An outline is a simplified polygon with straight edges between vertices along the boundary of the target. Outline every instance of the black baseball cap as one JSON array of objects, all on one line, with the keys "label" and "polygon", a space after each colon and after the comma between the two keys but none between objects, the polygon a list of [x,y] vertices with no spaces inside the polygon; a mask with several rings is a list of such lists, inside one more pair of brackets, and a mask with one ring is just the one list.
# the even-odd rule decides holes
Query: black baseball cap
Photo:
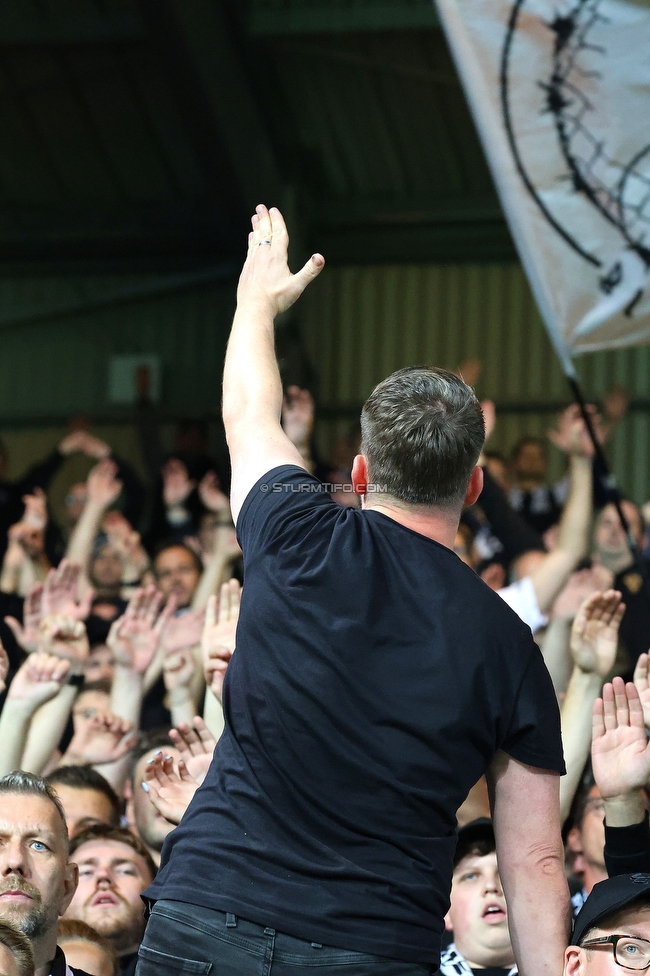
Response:
[{"label": "black baseball cap", "polygon": [[492,819],[485,817],[480,817],[457,829],[457,843],[453,861],[454,868],[463,859],[471,848],[476,842],[486,840],[495,846],[495,840]]},{"label": "black baseball cap", "polygon": [[570,944],[579,945],[587,931],[598,924],[600,920],[616,912],[627,905],[645,896],[650,903],[650,873],[632,873],[609,878],[596,884],[576,917]]}]

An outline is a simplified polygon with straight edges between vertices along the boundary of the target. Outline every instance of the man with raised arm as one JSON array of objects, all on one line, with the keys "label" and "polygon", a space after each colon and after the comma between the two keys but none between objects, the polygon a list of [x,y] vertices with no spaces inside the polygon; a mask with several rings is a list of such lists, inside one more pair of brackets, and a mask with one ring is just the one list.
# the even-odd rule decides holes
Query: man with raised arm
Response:
[{"label": "man with raised arm", "polygon": [[527,626],[451,551],[462,507],[477,500],[483,478],[476,462],[484,439],[483,415],[473,392],[455,375],[436,368],[403,369],[378,385],[363,408],[361,449],[351,475],[363,509],[340,508],[321,487],[281,428],[282,388],[274,351],[274,318],[296,300],[325,263],[317,254],[294,276],[287,267],[287,231],[279,211],[257,208],[224,369],[223,414],[232,463],[232,509],[244,556],[245,576],[236,646],[223,687],[225,726],[208,773],[181,822],[164,843],[160,874],[147,892],[153,911],[140,951],[139,976],[176,972],[299,974],[422,976],[436,969],[452,874],[457,809],[481,774],[488,769],[496,842],[516,958],[522,976],[558,976],[568,935],[569,907],[559,827],[559,777],[563,769],[558,710],[548,674]]}]

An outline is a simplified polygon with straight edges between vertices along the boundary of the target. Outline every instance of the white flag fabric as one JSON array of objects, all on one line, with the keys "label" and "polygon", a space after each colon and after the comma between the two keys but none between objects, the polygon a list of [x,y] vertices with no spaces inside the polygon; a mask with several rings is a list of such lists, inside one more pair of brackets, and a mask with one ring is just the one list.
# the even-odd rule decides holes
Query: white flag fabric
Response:
[{"label": "white flag fabric", "polygon": [[650,342],[650,0],[435,0],[490,166],[515,243],[549,333],[568,375],[573,375],[573,354]]}]

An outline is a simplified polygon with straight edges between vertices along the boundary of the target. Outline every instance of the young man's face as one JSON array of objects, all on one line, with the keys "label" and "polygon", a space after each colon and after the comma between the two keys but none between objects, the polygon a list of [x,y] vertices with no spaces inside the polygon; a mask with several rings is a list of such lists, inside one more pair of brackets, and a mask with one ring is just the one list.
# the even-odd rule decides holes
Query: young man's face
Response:
[{"label": "young man's face", "polygon": [[79,885],[65,917],[81,919],[110,941],[120,955],[136,950],[144,931],[143,905],[140,895],[151,882],[152,878],[146,862],[130,845],[115,840],[97,839],[82,844],[74,853],[73,858],[79,867]]},{"label": "young man's face", "polygon": [[445,921],[447,929],[453,931],[455,946],[471,967],[511,967],[514,962],[508,927],[506,904],[498,872],[496,852],[485,855],[469,854],[458,863],[453,874],[450,909]]},{"label": "young man's face", "polygon": [[[628,976],[639,971],[618,964],[615,959],[612,944],[606,944],[591,948],[569,946],[565,954],[564,976]],[[650,905],[632,906],[626,911],[622,912],[613,927],[602,928],[596,927],[590,930],[583,941],[589,941],[593,939],[616,934],[629,936],[650,941]]]}]

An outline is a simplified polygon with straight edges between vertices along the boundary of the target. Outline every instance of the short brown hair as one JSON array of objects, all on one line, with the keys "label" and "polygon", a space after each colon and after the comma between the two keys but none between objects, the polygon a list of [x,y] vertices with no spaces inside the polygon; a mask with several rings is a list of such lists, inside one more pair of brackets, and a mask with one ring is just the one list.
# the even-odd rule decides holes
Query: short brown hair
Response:
[{"label": "short brown hair", "polygon": [[74,860],[74,854],[83,844],[94,841],[114,841],[128,845],[146,861],[152,880],[157,872],[156,866],[147,848],[141,840],[127,828],[115,827],[103,824],[93,824],[76,834],[70,841],[70,858]]},{"label": "short brown hair", "polygon": [[121,820],[122,804],[115,791],[107,780],[90,765],[81,765],[59,766],[50,774],[46,778],[46,782],[55,789],[59,785],[81,790],[92,790],[104,795],[110,805],[111,810],[110,817],[110,823],[115,826],[119,826]]},{"label": "short brown hair", "polygon": [[415,505],[460,506],[485,439],[485,427],[481,407],[473,391],[456,375],[446,370],[433,367],[410,367],[395,372],[376,387],[364,405],[361,417],[362,440],[361,450],[367,461],[369,480],[375,486],[375,492]]},{"label": "short brown hair", "polygon": [[0,923],[0,944],[5,946],[12,955],[18,967],[19,976],[34,976],[35,968],[33,951],[30,939],[24,934],[2,919]]},{"label": "short brown hair", "polygon": [[58,923],[57,936],[57,944],[63,947],[67,941],[81,941],[96,945],[104,951],[111,961],[113,968],[113,976],[119,976],[120,972],[119,958],[113,946],[93,928],[82,920],[67,918],[60,918]]}]

